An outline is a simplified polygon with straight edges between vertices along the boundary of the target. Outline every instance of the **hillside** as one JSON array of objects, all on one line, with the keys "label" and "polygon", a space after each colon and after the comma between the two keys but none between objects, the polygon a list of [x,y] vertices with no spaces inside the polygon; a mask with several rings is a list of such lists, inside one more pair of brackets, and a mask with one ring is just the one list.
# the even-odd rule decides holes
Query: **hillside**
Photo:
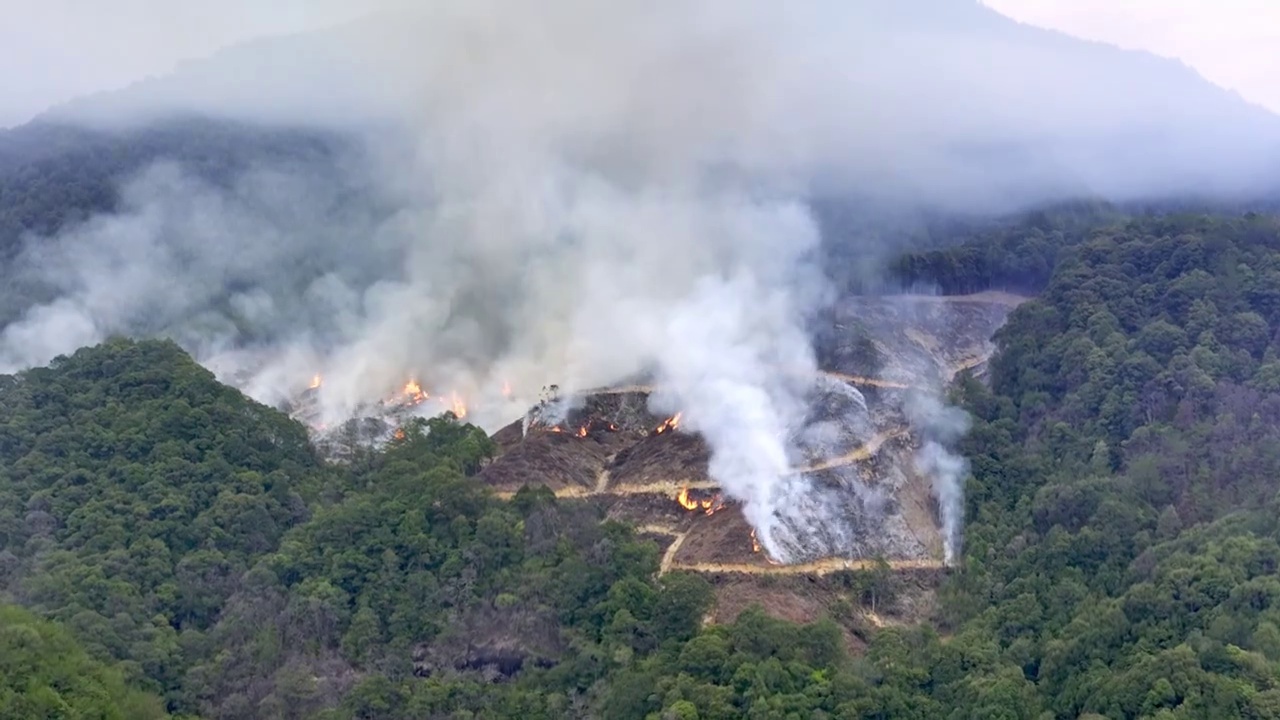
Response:
[{"label": "hillside", "polygon": [[[309,452],[303,427],[217,383],[170,343],[117,341],[0,382],[5,595],[62,625],[97,659],[119,662],[129,683],[164,695],[170,710],[210,717],[649,717],[736,717],[748,712],[815,717],[997,717],[1254,718],[1275,716],[1280,652],[1274,573],[1280,559],[1276,489],[1280,386],[1276,383],[1280,224],[1271,217],[1174,216],[1125,220],[1060,246],[1046,287],[1008,315],[984,384],[961,372],[956,393],[976,422],[962,446],[974,469],[967,484],[964,558],[931,605],[903,615],[916,581],[873,562],[861,570],[778,577],[770,583],[661,570],[661,547],[608,518],[593,503],[530,487],[496,499],[482,481],[500,449],[477,430],[444,418],[406,427],[403,438],[339,467],[322,467]],[[818,622],[796,626],[735,604],[744,595],[792,619]]]}]

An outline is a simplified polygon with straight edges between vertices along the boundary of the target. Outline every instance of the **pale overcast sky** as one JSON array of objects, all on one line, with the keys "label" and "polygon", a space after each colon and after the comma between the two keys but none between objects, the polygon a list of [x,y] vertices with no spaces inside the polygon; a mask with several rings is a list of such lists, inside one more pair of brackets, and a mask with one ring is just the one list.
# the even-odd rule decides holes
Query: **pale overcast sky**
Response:
[{"label": "pale overcast sky", "polygon": [[1181,59],[1206,78],[1276,112],[1280,112],[1280,0],[982,0],[988,6],[1021,21],[1056,29],[1076,36]]},{"label": "pale overcast sky", "polygon": [[[221,46],[250,37],[312,29],[347,20],[389,0],[217,0],[0,0],[0,97],[0,128],[20,123],[52,104],[93,91],[118,88],[148,75],[163,74],[181,59],[206,56]],[[987,5],[1017,19],[1093,39],[1182,59],[1214,82],[1236,90],[1249,99],[1280,113],[1280,0],[983,0]]]},{"label": "pale overcast sky", "polygon": [[20,123],[53,104],[96,91],[119,88],[151,75],[163,75],[181,60],[205,57],[224,46],[253,37],[316,29],[358,17],[372,6],[386,6],[387,0],[79,0],[0,0],[0,116],[0,128]]}]

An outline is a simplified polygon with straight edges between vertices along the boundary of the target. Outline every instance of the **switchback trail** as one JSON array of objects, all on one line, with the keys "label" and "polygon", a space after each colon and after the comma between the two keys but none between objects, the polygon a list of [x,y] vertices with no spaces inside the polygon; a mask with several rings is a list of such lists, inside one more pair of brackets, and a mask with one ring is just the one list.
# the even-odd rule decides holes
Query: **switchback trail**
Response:
[{"label": "switchback trail", "polygon": [[909,433],[908,428],[896,428],[892,430],[879,432],[866,443],[843,456],[822,461],[806,466],[792,469],[792,474],[818,472],[871,459],[878,453],[884,443],[892,439],[906,437]]},{"label": "switchback trail", "polygon": [[660,562],[659,575],[666,574],[672,569],[675,556],[689,533],[676,534],[674,540],[665,552]]},{"label": "switchback trail", "polygon": [[[878,561],[874,559],[860,559],[829,558],[811,562],[791,565],[766,565],[742,563],[703,563],[669,564],[667,569],[706,573],[765,575],[816,575],[821,576],[840,571],[853,570],[865,570],[874,568]],[[940,570],[946,567],[942,561],[933,559],[886,560],[889,569],[894,571],[913,570]]]},{"label": "switchback trail", "polygon": [[[607,469],[599,473],[595,487],[589,488],[574,485],[553,489],[555,496],[559,498],[582,498],[605,495],[652,495],[661,494],[675,497],[683,490],[715,490],[719,488],[719,484],[711,480],[683,481],[668,481],[633,485],[627,484],[609,486],[610,477]],[[879,432],[866,443],[845,455],[790,470],[791,474],[817,472],[869,460],[877,454],[886,441],[909,435],[909,428],[896,428],[891,430]],[[498,490],[493,494],[500,499],[510,499],[516,494],[513,490]]]}]

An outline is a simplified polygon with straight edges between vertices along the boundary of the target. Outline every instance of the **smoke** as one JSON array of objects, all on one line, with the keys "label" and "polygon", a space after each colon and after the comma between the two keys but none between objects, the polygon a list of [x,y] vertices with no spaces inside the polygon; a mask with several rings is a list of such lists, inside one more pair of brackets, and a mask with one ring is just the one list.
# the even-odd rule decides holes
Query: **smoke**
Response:
[{"label": "smoke", "polygon": [[931,479],[934,493],[939,504],[942,526],[945,564],[951,565],[960,554],[963,528],[963,483],[969,471],[968,460],[954,452],[953,447],[970,428],[970,418],[963,409],[945,405],[936,394],[917,391],[909,394],[903,408],[921,440],[921,446],[915,458],[918,471]]},{"label": "smoke", "polygon": [[[429,392],[467,397],[470,418],[489,427],[523,414],[541,389],[557,382],[565,393],[648,374],[664,388],[651,402],[708,439],[711,475],[743,506],[764,547],[777,558],[792,557],[779,528],[822,521],[796,514],[810,481],[792,472],[816,365],[806,326],[833,296],[816,258],[823,237],[808,207],[817,194],[993,209],[1067,192],[1137,194],[1174,187],[1219,187],[1265,152],[1240,153],[1215,114],[1212,135],[1153,101],[1146,75],[1070,70],[1077,49],[1027,47],[979,8],[916,0],[945,14],[890,11],[898,4],[736,2],[443,0],[409,15],[379,16],[327,32],[235,48],[170,76],[59,109],[51,118],[119,128],[182,112],[343,130],[355,149],[324,168],[265,163],[218,185],[166,163],[147,169],[124,186],[120,212],[75,226],[53,241],[31,241],[10,275],[48,294],[0,331],[0,370],[28,367],[116,333],[173,336],[222,377],[268,403],[292,398],[318,373],[321,421],[337,423],[414,378]],[[958,549],[961,475],[945,449],[960,425],[950,410],[919,406],[927,441],[920,460],[936,481],[952,556]],[[1159,147],[1134,152],[1163,164],[1115,163],[1110,144],[1170,117],[1180,118]],[[1057,87],[1027,67],[1059,71]],[[1188,108],[1226,107],[1215,98]]]}]

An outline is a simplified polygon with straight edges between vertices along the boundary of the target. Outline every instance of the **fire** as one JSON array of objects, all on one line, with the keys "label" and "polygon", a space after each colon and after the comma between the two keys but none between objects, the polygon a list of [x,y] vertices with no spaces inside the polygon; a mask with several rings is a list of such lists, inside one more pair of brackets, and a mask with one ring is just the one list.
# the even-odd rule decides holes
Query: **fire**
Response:
[{"label": "fire", "polygon": [[425,400],[430,396],[424,391],[416,380],[409,380],[402,389],[403,396],[404,394],[412,404],[419,404]]},{"label": "fire", "polygon": [[446,409],[452,411],[455,416],[460,419],[467,415],[468,410],[465,400],[455,392],[451,392],[446,396],[434,396],[423,388],[417,380],[411,378],[400,390],[400,403],[416,406],[428,400],[435,399]]},{"label": "fire", "polygon": [[466,417],[467,413],[467,408],[465,403],[455,392],[451,392],[447,403],[450,409],[457,418],[461,419]]},{"label": "fire", "polygon": [[322,376],[318,373],[314,375],[309,385],[309,389],[316,389],[320,387],[322,383]]},{"label": "fire", "polygon": [[585,438],[602,426],[606,427],[610,431],[616,432],[618,428],[616,424],[595,418],[589,419],[576,429],[571,430],[559,425],[545,427],[548,432],[571,434],[578,438]]},{"label": "fire", "polygon": [[673,431],[678,429],[682,415],[682,413],[677,413],[673,416],[665,420],[654,429],[654,434],[661,434],[669,431]]},{"label": "fire", "polygon": [[406,434],[403,428],[397,428],[395,431],[393,436],[395,440],[401,441],[406,438]]},{"label": "fire", "polygon": [[750,538],[752,546],[752,552],[756,554],[763,554],[764,559],[771,565],[778,565],[782,564],[775,560],[766,553],[762,553],[762,548],[757,539],[755,529],[753,528],[750,534]]},{"label": "fire", "polygon": [[688,488],[684,487],[679,492],[676,498],[677,502],[685,509],[691,511],[702,510],[705,515],[711,515],[724,508],[725,504],[721,495],[717,494],[713,498],[698,500],[690,498]]},{"label": "fire", "polygon": [[503,383],[501,392],[504,397],[509,398],[512,396],[512,389],[509,382],[504,380]]},{"label": "fire", "polygon": [[676,499],[679,504],[687,510],[694,510],[698,509],[699,505],[698,501],[689,499],[689,491],[687,487],[681,489]]},{"label": "fire", "polygon": [[708,500],[703,500],[700,504],[706,515],[711,515],[724,508],[725,505],[720,494],[719,494]]}]

